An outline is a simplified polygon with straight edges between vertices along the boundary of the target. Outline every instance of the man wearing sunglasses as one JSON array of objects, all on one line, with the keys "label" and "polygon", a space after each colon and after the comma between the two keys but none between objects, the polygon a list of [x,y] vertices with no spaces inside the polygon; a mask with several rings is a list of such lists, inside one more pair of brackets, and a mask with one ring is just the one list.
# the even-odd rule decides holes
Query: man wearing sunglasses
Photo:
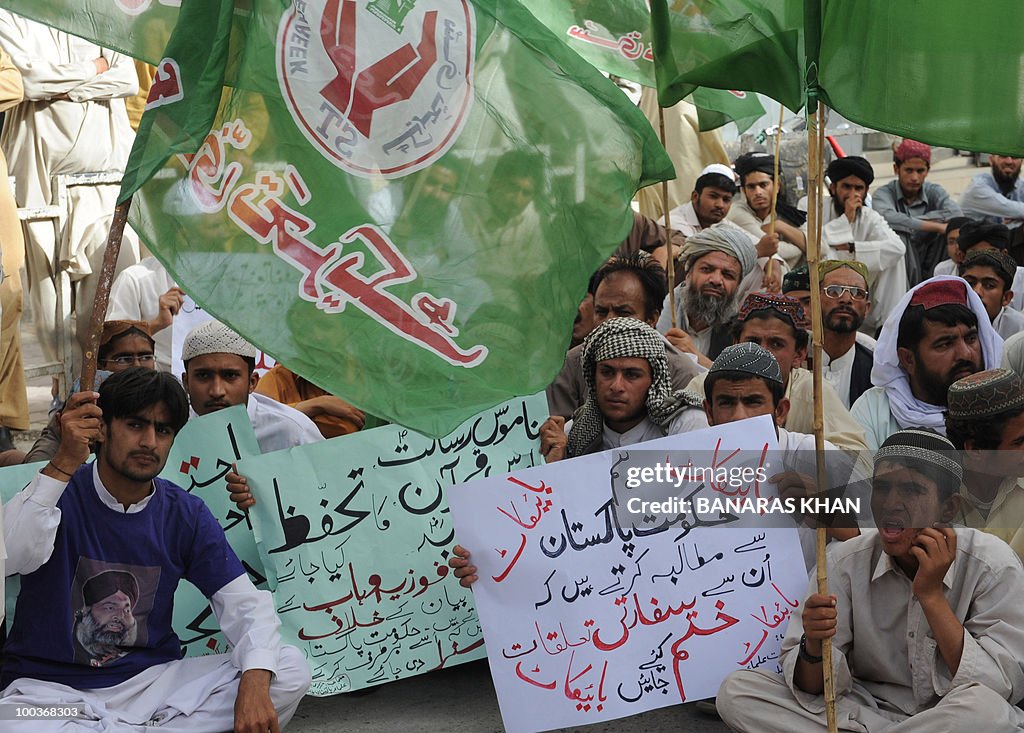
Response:
[{"label": "man wearing sunglasses", "polygon": [[822,288],[821,306],[824,331],[822,376],[833,386],[847,410],[862,393],[871,387],[871,372],[873,361],[873,351],[857,339],[859,329],[871,308],[870,292],[867,283],[868,271],[865,265],[855,260],[825,260],[819,264],[819,278]]}]

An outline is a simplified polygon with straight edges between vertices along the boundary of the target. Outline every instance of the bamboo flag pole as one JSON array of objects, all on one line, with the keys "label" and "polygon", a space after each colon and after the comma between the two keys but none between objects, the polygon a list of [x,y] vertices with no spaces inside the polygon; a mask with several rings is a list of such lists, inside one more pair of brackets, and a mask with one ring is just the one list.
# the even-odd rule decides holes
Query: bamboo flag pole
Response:
[{"label": "bamboo flag pole", "polygon": [[[661,187],[664,227],[666,231],[666,249],[667,255],[666,268],[667,284],[669,296],[670,315],[672,328],[677,328],[677,317],[674,290],[675,286],[675,261],[671,233],[671,227],[668,196],[668,180],[662,180]],[[667,149],[664,110],[660,103],[658,108],[659,120],[659,129],[661,144]]]},{"label": "bamboo flag pole", "polygon": [[93,390],[97,365],[97,354],[108,304],[109,296],[122,242],[123,233],[132,199],[130,197],[115,208],[114,214],[105,249],[100,276],[93,304],[93,310],[90,318],[81,374],[80,384],[83,391]]},{"label": "bamboo flag pole", "polygon": [[[780,102],[779,120],[776,132],[774,162],[773,191],[770,214],[769,229],[768,235],[775,234],[777,213],[776,210],[780,181],[779,176],[780,162],[781,137],[785,108]],[[772,278],[774,266],[774,259],[769,257],[766,270],[766,276],[769,281]]]},{"label": "bamboo flag pole", "polygon": [[[824,142],[823,105],[819,102],[808,123],[809,216],[807,258],[810,281],[813,356],[814,432],[818,487],[821,492],[827,485],[824,457],[823,412],[822,344],[823,326],[821,306],[821,292],[818,265],[819,261],[822,221],[823,148]],[[832,670],[832,648],[831,639],[823,639],[822,646],[825,703],[828,733],[836,733],[835,688]],[[826,548],[828,539],[826,528],[819,526],[817,530],[817,559],[816,564],[817,592],[822,595],[828,595]]]}]

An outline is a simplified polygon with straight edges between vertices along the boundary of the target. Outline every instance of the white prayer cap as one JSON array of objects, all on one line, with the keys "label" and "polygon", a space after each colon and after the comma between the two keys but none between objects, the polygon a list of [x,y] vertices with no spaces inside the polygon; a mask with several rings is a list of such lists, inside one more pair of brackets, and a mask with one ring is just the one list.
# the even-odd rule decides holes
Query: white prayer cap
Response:
[{"label": "white prayer cap", "polygon": [[708,165],[703,169],[698,177],[711,173],[722,175],[735,182],[736,177],[732,168],[726,165],[719,163],[714,163]]},{"label": "white prayer cap", "polygon": [[182,348],[181,359],[186,363],[195,357],[215,353],[224,353],[236,355],[245,358],[257,358],[258,350],[235,332],[217,320],[209,320],[193,328],[186,336]]}]

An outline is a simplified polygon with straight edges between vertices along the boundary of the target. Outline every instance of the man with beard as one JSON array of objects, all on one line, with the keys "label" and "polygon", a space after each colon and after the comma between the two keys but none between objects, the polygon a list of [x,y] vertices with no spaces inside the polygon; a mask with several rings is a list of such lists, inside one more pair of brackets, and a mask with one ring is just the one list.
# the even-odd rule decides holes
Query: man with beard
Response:
[{"label": "man with beard", "polygon": [[236,405],[245,405],[261,451],[265,453],[323,440],[323,436],[313,421],[300,411],[253,391],[259,378],[255,371],[256,348],[222,323],[212,319],[197,326],[189,332],[184,341],[181,354],[185,369],[181,381],[187,391],[192,411],[198,416]]},{"label": "man with beard", "polygon": [[1019,265],[1024,265],[1024,230],[1021,226],[1024,221],[1024,183],[1019,179],[1022,162],[1022,158],[993,154],[990,157],[990,171],[976,174],[961,195],[960,204],[965,215],[974,219],[980,219],[993,223],[1002,223],[1013,230],[1013,241],[1010,247],[1011,254]]},{"label": "man with beard", "polygon": [[[776,186],[774,156],[766,153],[751,152],[738,157],[734,164],[743,196],[734,201],[727,215],[727,220],[742,228],[758,240],[769,235]],[[779,254],[790,268],[796,267],[804,258],[806,247],[806,214],[788,203],[781,196],[783,189],[779,187],[780,196],[775,202],[775,232]]]},{"label": "man with beard", "polygon": [[[592,310],[594,328],[611,318],[635,318],[653,327],[658,320],[665,295],[666,272],[644,251],[623,257],[613,257],[596,272],[591,281],[594,293]],[[569,350],[562,369],[547,389],[547,395],[550,415],[569,419],[586,400],[590,391],[582,368],[583,343]],[[663,344],[672,388],[680,391],[699,371],[694,359],[665,340]]]},{"label": "man with beard", "polygon": [[[4,538],[8,552],[6,573],[22,576],[15,619],[4,649],[0,705],[77,706],[82,730],[144,730],[156,725],[165,731],[276,731],[292,717],[311,679],[302,651],[280,644],[279,623],[270,594],[256,589],[204,501],[159,477],[177,434],[189,418],[185,391],[171,374],[136,367],[111,376],[95,391],[73,394],[62,416],[60,449],[33,480],[5,506]],[[207,598],[233,653],[182,660],[181,643],[171,627],[174,594],[182,579],[194,584]],[[75,650],[85,632],[72,632],[75,611],[85,605],[106,636],[103,644],[111,643],[134,619],[139,631],[116,641],[116,649],[86,660]],[[68,730],[66,719],[34,723],[34,731]],[[95,462],[87,463],[93,443],[99,445]],[[135,585],[121,572],[130,569]]]},{"label": "man with beard", "polygon": [[833,204],[823,212],[824,224],[822,230],[822,256],[827,259],[858,260],[866,265],[869,272],[869,285],[873,292],[876,309],[867,316],[863,327],[873,336],[883,318],[907,290],[907,279],[905,259],[906,246],[878,212],[864,206],[869,187],[875,178],[870,162],[861,157],[850,156],[832,161],[826,172]]},{"label": "man with beard", "polygon": [[76,619],[74,629],[76,663],[99,667],[128,653],[129,648],[136,644],[138,633],[138,625],[132,612],[139,598],[139,584],[130,572],[113,570],[107,570],[91,577],[84,584],[82,594],[84,606],[75,613]]},{"label": "man with beard", "polygon": [[931,150],[930,146],[906,138],[894,151],[894,173],[898,177],[875,191],[871,207],[881,214],[907,247],[907,262],[910,284],[915,284],[930,276],[935,266],[942,258],[942,237],[950,220],[961,215],[960,207],[953,201],[943,187],[925,180],[930,170]]},{"label": "man with beard", "polygon": [[1024,673],[1019,660],[1024,657],[1024,571],[1007,544],[976,529],[949,527],[958,514],[963,469],[957,452],[946,438],[924,430],[905,430],[892,435],[875,455],[870,507],[878,530],[830,547],[828,566],[829,595],[819,594],[813,571],[801,614],[793,614],[782,643],[781,674],[764,670],[740,670],[727,676],[718,691],[718,711],[731,730],[746,733],[826,731],[822,642],[831,638],[838,731],[1019,731],[1024,724],[1024,711],[1014,706],[1024,695]]},{"label": "man with beard", "polygon": [[910,427],[924,427],[945,434],[944,414],[949,386],[962,377],[998,366],[1002,351],[1002,340],[992,326],[981,299],[962,279],[942,276],[927,280],[906,293],[886,320],[879,338],[871,376],[873,385],[853,405],[851,413],[864,429],[869,450],[877,450],[889,435]]},{"label": "man with beard", "polygon": [[690,237],[681,253],[685,263],[686,278],[675,290],[677,326],[672,328],[668,301],[667,297],[656,325],[677,349],[695,355],[702,366],[708,367],[721,350],[732,343],[729,325],[741,283],[755,268],[756,251],[749,235],[739,229],[717,226],[702,231]]},{"label": "man with beard", "polygon": [[822,287],[823,345],[822,375],[832,386],[847,409],[871,386],[871,372],[873,365],[873,350],[860,342],[858,331],[871,307],[870,292],[867,285],[868,270],[863,264],[855,260],[825,260],[819,266],[819,279]]}]

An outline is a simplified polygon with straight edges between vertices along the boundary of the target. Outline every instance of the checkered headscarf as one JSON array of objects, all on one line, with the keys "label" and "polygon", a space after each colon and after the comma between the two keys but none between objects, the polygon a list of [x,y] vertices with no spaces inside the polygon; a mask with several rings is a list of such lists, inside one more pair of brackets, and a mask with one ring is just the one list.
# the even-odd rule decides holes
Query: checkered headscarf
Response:
[{"label": "checkered headscarf", "polygon": [[596,400],[595,374],[598,362],[619,358],[642,358],[648,361],[651,371],[651,383],[645,403],[648,420],[665,427],[680,409],[688,407],[701,407],[702,401],[696,395],[680,390],[673,393],[665,350],[665,342],[657,331],[641,320],[630,318],[614,318],[601,323],[584,341],[581,366],[589,391],[587,400],[575,413],[568,441],[568,457],[580,456],[602,433],[604,419]]}]

